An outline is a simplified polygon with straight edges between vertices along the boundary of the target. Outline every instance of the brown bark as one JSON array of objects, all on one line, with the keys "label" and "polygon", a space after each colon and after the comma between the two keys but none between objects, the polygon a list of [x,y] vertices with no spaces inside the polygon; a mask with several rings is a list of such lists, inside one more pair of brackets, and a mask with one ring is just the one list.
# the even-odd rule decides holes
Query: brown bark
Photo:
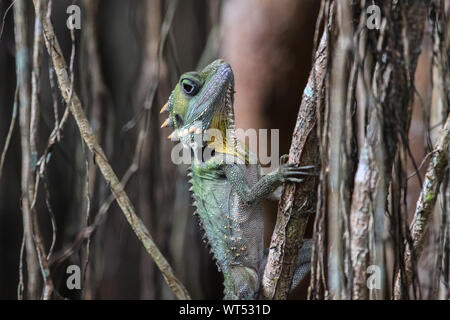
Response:
[{"label": "brown bark", "polygon": [[448,116],[445,124],[441,131],[440,136],[435,148],[428,168],[425,177],[422,189],[417,204],[413,220],[410,227],[413,244],[412,248],[408,246],[405,253],[405,268],[406,288],[403,287],[400,273],[397,273],[395,280],[394,295],[394,299],[402,299],[405,295],[403,290],[408,289],[412,281],[413,269],[412,259],[417,261],[422,252],[429,221],[434,208],[442,181],[448,168],[450,129],[450,116]]},{"label": "brown bark", "polygon": [[[358,169],[355,178],[355,189],[352,197],[351,224],[351,248],[353,275],[353,299],[367,299],[369,293],[366,283],[366,274],[369,264],[377,265],[381,271],[381,278],[385,279],[384,246],[384,235],[385,211],[389,184],[393,161],[402,137],[408,131],[411,114],[410,105],[412,98],[413,79],[423,34],[423,27],[426,15],[426,7],[424,3],[416,2],[402,6],[387,5],[386,11],[389,15],[390,21],[383,19],[378,42],[387,58],[383,61],[376,61],[371,81],[365,84],[368,88],[372,87],[373,96],[366,100],[369,104],[367,129],[362,148],[359,155]],[[376,297],[381,298],[383,294],[383,287],[381,291],[375,291]],[[396,56],[393,52],[400,52],[401,56]],[[406,68],[399,68],[406,63]]]},{"label": "brown bark", "polygon": [[[298,252],[302,244],[303,237],[310,213],[315,209],[316,189],[318,179],[314,177],[308,177],[300,184],[287,184],[284,189],[279,206],[275,228],[272,236],[268,258],[262,281],[262,296],[266,299],[286,299],[289,292]],[[289,162],[301,165],[319,165],[317,132],[316,134],[316,116],[317,108],[321,103],[324,79],[328,60],[326,47],[327,39],[325,32],[315,56],[314,65],[304,92],[295,127],[289,156]]]},{"label": "brown bark", "polygon": [[30,75],[29,52],[27,44],[26,3],[24,0],[18,0],[14,7],[15,38],[16,48],[16,69],[19,87],[18,86],[19,98],[19,118],[21,138],[22,163],[21,174],[21,191],[24,234],[28,275],[27,280],[27,299],[35,299],[39,298],[38,291],[38,269],[39,271],[38,260],[34,241],[33,222],[33,218],[31,206],[31,202],[30,185],[32,188],[32,165],[30,141],[30,117],[31,107],[30,96],[31,92],[30,87]]}]

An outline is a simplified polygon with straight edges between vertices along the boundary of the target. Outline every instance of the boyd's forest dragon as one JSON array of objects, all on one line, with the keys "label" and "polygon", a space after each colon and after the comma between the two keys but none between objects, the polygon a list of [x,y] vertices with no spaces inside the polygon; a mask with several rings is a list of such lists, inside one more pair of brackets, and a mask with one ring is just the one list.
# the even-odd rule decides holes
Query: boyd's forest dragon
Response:
[{"label": "boyd's forest dragon", "polygon": [[[281,156],[278,170],[261,177],[259,165],[252,154],[238,140],[235,133],[233,100],[234,96],[234,77],[230,65],[222,60],[216,60],[199,72],[189,72],[182,75],[165,106],[160,110],[169,112],[169,117],[161,127],[171,126],[175,130],[168,138],[178,139],[191,150],[192,160],[190,172],[194,204],[217,264],[224,277],[224,299],[257,299],[268,252],[264,248],[263,238],[264,228],[261,200],[268,197],[275,189],[286,181],[300,183],[303,175],[314,174],[306,171],[313,167],[300,167],[287,163],[287,156]],[[310,269],[311,241],[305,240],[299,255],[297,269],[294,273],[292,288],[299,283]]]}]

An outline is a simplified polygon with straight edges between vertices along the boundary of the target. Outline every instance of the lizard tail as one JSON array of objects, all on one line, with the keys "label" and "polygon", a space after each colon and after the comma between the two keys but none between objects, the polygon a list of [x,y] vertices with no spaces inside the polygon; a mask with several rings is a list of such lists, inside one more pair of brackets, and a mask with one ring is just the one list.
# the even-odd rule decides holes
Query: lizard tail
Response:
[{"label": "lizard tail", "polygon": [[[291,291],[304,279],[309,272],[311,268],[311,260],[312,246],[313,242],[312,239],[303,239],[303,244],[299,251],[297,258],[296,267],[293,276],[291,285],[290,290]],[[267,262],[267,258],[269,250],[265,248],[263,259],[261,263],[259,272],[262,275]]]},{"label": "lizard tail", "polygon": [[252,300],[257,298],[259,287],[259,278],[257,272],[252,268],[241,266],[230,266],[228,272],[224,272],[225,280],[224,284],[225,286],[225,300]]}]

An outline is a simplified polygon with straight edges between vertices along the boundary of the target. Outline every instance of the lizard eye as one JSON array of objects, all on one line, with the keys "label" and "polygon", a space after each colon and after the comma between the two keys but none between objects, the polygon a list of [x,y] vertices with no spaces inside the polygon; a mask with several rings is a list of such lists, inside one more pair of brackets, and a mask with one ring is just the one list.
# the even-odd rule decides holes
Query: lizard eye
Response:
[{"label": "lizard eye", "polygon": [[186,79],[182,79],[181,84],[182,90],[183,88],[184,93],[190,96],[194,96],[198,91],[198,87],[196,83],[195,83],[189,79],[185,78]]}]

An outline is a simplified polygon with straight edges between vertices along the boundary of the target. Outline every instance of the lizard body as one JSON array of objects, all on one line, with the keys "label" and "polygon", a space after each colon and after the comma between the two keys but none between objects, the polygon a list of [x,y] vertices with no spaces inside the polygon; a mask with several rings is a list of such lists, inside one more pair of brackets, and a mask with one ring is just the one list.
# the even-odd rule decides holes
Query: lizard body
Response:
[{"label": "lizard body", "polygon": [[[272,173],[261,177],[259,163],[251,161],[254,157],[237,139],[235,134],[233,100],[234,96],[234,77],[230,66],[222,60],[216,60],[199,72],[189,72],[182,75],[171,95],[168,102],[161,111],[169,111],[169,117],[161,127],[171,126],[175,129],[170,138],[178,139],[192,151],[193,157],[190,172],[194,204],[217,264],[224,277],[224,289],[225,299],[257,299],[266,258],[263,238],[264,232],[263,213],[261,201],[268,196],[279,186],[286,181],[301,182],[301,175],[310,174],[304,171],[312,167],[299,168],[291,164],[287,164],[287,156],[282,156],[280,167]],[[298,283],[308,271],[309,258],[308,254],[300,254],[298,264],[302,266],[294,275],[294,284]],[[303,244],[303,249],[310,253],[310,243]]]}]

